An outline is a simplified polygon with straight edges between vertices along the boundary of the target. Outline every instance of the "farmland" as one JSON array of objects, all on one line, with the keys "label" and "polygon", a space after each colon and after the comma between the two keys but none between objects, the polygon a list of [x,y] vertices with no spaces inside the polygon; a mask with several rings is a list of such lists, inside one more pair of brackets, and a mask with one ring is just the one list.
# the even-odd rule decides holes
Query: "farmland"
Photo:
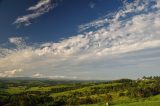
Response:
[{"label": "farmland", "polygon": [[145,77],[140,79],[134,80],[126,79],[122,79],[110,81],[74,81],[70,80],[64,81],[60,80],[40,79],[23,78],[11,79],[12,78],[5,79],[1,79],[0,82],[0,105],[3,106],[28,106],[32,105],[37,106],[66,106],[64,105],[71,106],[102,106],[106,105],[106,103],[110,106],[159,106],[160,102],[160,77],[156,76],[158,77]]}]

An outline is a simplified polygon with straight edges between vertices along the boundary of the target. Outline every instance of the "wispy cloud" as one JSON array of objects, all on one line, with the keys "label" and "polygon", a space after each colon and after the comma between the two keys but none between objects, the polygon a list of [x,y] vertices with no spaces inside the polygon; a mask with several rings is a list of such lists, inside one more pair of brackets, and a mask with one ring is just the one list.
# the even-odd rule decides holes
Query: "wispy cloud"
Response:
[{"label": "wispy cloud", "polygon": [[14,24],[22,25],[26,26],[30,26],[28,25],[32,24],[31,20],[35,19],[48,12],[54,8],[58,5],[57,2],[53,2],[52,0],[39,0],[39,2],[35,5],[32,6],[27,9],[27,11],[28,11],[32,12],[28,14],[23,16],[18,17],[14,22]]},{"label": "wispy cloud", "polygon": [[92,1],[89,3],[89,7],[92,9],[95,7],[96,3]]},{"label": "wispy cloud", "polygon": [[[155,70],[159,67],[159,56],[160,50],[156,55],[157,57],[152,58],[152,56],[148,57],[138,57],[142,59],[130,62],[129,62],[121,57],[127,58],[129,57],[125,57],[126,54],[135,53],[139,51],[146,52],[143,50],[153,49],[152,54],[155,50],[152,48],[160,48],[160,29],[160,8],[157,1],[144,0],[143,2],[140,0],[133,3],[124,3],[124,7],[112,16],[112,19],[106,19],[98,20],[94,21],[94,24],[88,24],[87,28],[88,27],[94,27],[98,25],[102,25],[98,29],[94,31],[90,31],[85,33],[65,39],[57,43],[47,42],[43,44],[38,44],[39,46],[30,45],[30,46],[25,43],[25,40],[22,40],[22,38],[9,38],[10,42],[18,47],[13,49],[0,48],[0,70],[11,70],[18,69],[20,68],[24,70],[21,74],[30,76],[39,77],[43,77],[64,76],[64,78],[72,78],[74,75],[77,78],[85,79],[92,78],[107,78],[101,73],[106,73],[108,79],[114,76],[118,77],[117,75],[124,77],[128,73],[125,70],[124,72],[114,71],[114,73],[108,70],[123,70],[133,65],[137,67],[141,70],[149,69],[150,63],[145,63],[149,66],[141,63],[142,60],[148,61],[152,60],[154,62],[150,68],[155,68],[154,73],[159,73]],[[138,72],[138,69],[135,76],[144,73],[146,72]],[[134,73],[129,71],[127,76],[130,76]],[[17,46],[22,44],[26,47],[19,47]],[[102,76],[97,77],[99,73]],[[107,26],[102,23],[106,23],[107,21]],[[124,76],[119,74],[123,73]],[[156,3],[150,3],[154,1]],[[0,72],[4,74],[4,71]],[[135,60],[134,57],[131,59]],[[145,67],[140,67],[140,65]],[[34,7],[38,8],[39,6]]]},{"label": "wispy cloud", "polygon": [[159,8],[158,6],[158,3],[159,1],[152,0],[154,1],[146,0],[136,0],[132,3],[129,3],[125,1],[123,2],[124,6],[123,7],[122,6],[120,10],[113,13],[108,14],[104,16],[99,19],[93,21],[86,24],[80,25],[79,28],[80,33],[82,31],[88,30],[86,29],[94,28],[96,29],[102,27],[107,26],[111,24],[118,22],[116,21],[122,21],[126,16],[128,20],[130,14],[131,16],[131,14],[134,15],[143,14],[140,12],[145,12],[150,11],[151,5],[151,2],[156,2],[157,4],[157,5],[153,5],[151,6],[155,6],[155,8]]}]

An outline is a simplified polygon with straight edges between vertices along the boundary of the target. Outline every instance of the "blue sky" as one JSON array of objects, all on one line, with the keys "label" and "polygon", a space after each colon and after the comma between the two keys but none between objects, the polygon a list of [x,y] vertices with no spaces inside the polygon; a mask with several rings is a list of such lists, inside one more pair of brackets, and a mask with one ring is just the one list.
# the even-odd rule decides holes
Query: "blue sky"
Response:
[{"label": "blue sky", "polygon": [[[36,4],[39,0],[12,0],[14,1],[7,0],[3,0],[1,1],[0,12],[0,18],[1,16],[0,25],[0,33],[2,37],[1,38],[0,42],[3,43],[7,41],[9,36],[10,37],[18,36],[21,37],[25,37],[27,36],[31,42],[40,42],[53,41],[57,41],[61,39],[62,38],[66,38],[77,34],[78,32],[78,26],[96,19],[108,13],[116,10],[122,3],[118,0],[109,1],[103,0],[66,0],[54,0],[59,5],[55,7],[55,8],[43,15],[35,19],[31,20],[33,24],[28,27],[23,26],[23,25],[17,28],[17,25],[13,23],[17,17],[25,15],[31,13],[31,12],[25,10],[29,7]],[[95,6],[91,8],[91,4]]]},{"label": "blue sky", "polygon": [[138,78],[143,76],[160,75],[159,67],[160,63],[160,21],[160,0],[22,0],[1,0],[0,3],[0,77],[39,77],[57,79],[107,79],[130,78]]}]

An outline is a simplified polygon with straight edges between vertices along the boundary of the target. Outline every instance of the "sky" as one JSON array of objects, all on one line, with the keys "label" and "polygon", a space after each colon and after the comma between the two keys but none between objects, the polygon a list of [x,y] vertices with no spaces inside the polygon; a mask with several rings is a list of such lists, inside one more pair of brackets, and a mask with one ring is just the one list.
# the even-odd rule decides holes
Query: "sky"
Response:
[{"label": "sky", "polygon": [[160,75],[160,0],[0,0],[0,77],[23,77],[46,78],[54,79],[91,80],[109,80],[123,78],[128,78],[135,79],[144,76],[155,76]]}]

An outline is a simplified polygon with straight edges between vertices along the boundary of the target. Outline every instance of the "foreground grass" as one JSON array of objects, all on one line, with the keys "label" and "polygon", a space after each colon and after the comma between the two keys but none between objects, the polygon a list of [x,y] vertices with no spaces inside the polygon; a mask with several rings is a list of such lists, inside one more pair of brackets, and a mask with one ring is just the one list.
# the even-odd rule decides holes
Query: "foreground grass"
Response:
[{"label": "foreground grass", "polygon": [[[132,99],[127,97],[123,97],[117,98],[117,99],[112,101],[110,106],[160,106],[160,95],[158,95],[144,99]],[[82,106],[105,106],[105,103],[99,103],[95,104],[91,104],[81,105]]]},{"label": "foreground grass", "polygon": [[[130,103],[122,104],[112,105],[108,105],[111,106],[160,106],[160,101],[148,101],[146,102],[138,102]],[[95,104],[91,104],[81,105],[82,106],[105,106],[105,103],[99,103]]]},{"label": "foreground grass", "polygon": [[137,102],[125,104],[113,105],[114,106],[160,106],[160,101],[146,101],[144,102]]}]

